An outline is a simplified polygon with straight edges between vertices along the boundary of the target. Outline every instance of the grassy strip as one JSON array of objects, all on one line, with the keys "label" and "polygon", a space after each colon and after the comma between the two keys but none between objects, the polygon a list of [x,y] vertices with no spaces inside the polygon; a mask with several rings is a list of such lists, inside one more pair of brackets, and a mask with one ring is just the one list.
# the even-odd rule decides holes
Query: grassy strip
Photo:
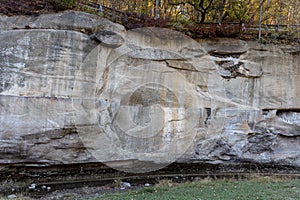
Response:
[{"label": "grassy strip", "polygon": [[127,200],[169,200],[174,199],[197,200],[248,200],[295,200],[300,198],[300,180],[282,180],[270,178],[257,178],[255,179],[238,181],[234,180],[221,180],[217,181],[205,180],[178,184],[165,181],[153,187],[146,187],[136,191],[132,191],[124,193],[105,194],[93,199],[94,200],[106,199],[109,200],[120,200],[118,199]]}]

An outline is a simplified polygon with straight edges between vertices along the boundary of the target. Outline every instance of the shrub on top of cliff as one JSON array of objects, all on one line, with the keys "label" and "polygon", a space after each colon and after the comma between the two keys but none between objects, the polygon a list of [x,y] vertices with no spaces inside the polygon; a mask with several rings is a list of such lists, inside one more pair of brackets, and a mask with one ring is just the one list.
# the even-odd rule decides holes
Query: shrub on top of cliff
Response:
[{"label": "shrub on top of cliff", "polygon": [[11,0],[1,0],[0,7],[0,13],[11,16],[14,15],[39,15],[45,13],[52,13],[52,12],[64,10],[69,9],[73,9],[76,5],[76,0],[34,0],[36,1],[28,0],[17,0],[19,1]]},{"label": "shrub on top of cliff", "polygon": [[126,17],[122,18],[122,20],[121,24],[125,26],[126,29],[132,29],[146,27],[156,27],[165,28],[169,27],[171,23],[171,19],[169,18],[159,18],[155,19],[155,18],[148,15],[139,15],[135,13],[131,13],[127,12],[126,15]]},{"label": "shrub on top of cliff", "polygon": [[300,32],[292,27],[291,28],[287,28],[279,31],[273,30],[272,30],[268,32],[263,35],[263,43],[282,44],[288,44],[295,45],[299,45],[300,41]]},{"label": "shrub on top of cliff", "polygon": [[171,19],[169,18],[159,18],[155,19],[153,18],[149,18],[145,20],[144,27],[158,27],[165,28],[169,27],[170,23],[171,23]]},{"label": "shrub on top of cliff", "polygon": [[76,5],[76,0],[49,0],[49,3],[51,3],[56,11],[71,9],[75,7]]},{"label": "shrub on top of cliff", "polygon": [[46,1],[40,0],[33,1],[29,0],[21,0],[17,1],[11,0],[1,0],[0,7],[0,13],[10,16],[13,15],[38,15],[44,12],[46,12],[52,9],[53,8],[49,5],[48,5]]},{"label": "shrub on top of cliff", "polygon": [[205,38],[222,37],[226,37],[233,38],[237,37],[242,33],[243,33],[242,27],[238,24],[221,24],[223,25],[215,24],[185,24],[183,28],[187,34],[193,38]]}]

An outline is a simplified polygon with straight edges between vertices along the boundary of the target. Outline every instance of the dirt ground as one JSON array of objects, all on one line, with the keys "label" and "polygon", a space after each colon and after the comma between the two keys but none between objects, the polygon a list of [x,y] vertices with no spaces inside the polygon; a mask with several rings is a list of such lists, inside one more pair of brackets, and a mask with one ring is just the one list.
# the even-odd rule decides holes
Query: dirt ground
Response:
[{"label": "dirt ground", "polygon": [[117,186],[118,185],[108,185],[104,186],[92,187],[85,186],[87,187],[82,187],[70,189],[64,189],[51,191],[51,189],[49,190],[45,189],[44,193],[31,191],[32,192],[18,192],[14,193],[12,189],[12,193],[7,193],[4,195],[0,195],[0,200],[12,199],[27,200],[38,200],[36,199],[43,200],[71,200],[80,199],[84,200],[94,198],[106,193],[119,193],[126,192],[130,190],[137,190],[146,186],[142,185],[134,186],[129,187],[121,185]]},{"label": "dirt ground", "polygon": [[88,199],[100,196],[102,194],[106,193],[125,192],[129,190],[135,190],[139,188],[137,187],[130,188],[120,187],[115,187],[104,186],[100,187],[85,187],[73,189],[68,189],[55,191],[48,194],[38,199],[45,200],[65,200],[84,199]]}]

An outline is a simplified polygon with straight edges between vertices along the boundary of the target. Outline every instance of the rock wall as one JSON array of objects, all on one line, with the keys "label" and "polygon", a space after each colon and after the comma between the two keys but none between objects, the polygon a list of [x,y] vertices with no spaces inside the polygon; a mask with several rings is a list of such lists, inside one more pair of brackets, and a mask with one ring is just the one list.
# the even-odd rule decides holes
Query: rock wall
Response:
[{"label": "rock wall", "polygon": [[0,164],[5,165],[19,164],[41,166],[59,164],[102,162],[110,166],[121,170],[139,172],[155,170],[175,161],[180,162],[199,162],[225,164],[252,163],[300,166],[300,74],[300,48],[291,46],[273,46],[231,39],[222,39],[195,41],[179,33],[164,29],[148,28],[126,31],[122,26],[110,22],[100,17],[78,12],[67,11],[63,13],[44,15],[37,17],[14,17],[0,16]]}]

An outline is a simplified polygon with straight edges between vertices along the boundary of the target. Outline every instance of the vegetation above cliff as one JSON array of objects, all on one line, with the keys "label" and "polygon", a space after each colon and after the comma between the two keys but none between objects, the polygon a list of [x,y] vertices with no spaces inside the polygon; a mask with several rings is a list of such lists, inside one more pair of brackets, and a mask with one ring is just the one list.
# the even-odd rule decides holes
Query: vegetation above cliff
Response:
[{"label": "vegetation above cliff", "polygon": [[0,0],[0,13],[10,16],[15,15],[37,15],[56,12],[69,9],[75,9],[76,7],[76,0],[38,0],[34,1],[30,0],[17,0],[19,1],[11,0]]},{"label": "vegetation above cliff", "polygon": [[300,33],[299,29],[300,19],[300,3],[296,0],[284,1],[286,0],[240,0],[236,1],[228,0],[150,0],[142,1],[124,0],[122,1],[116,0],[37,0],[37,1],[23,0],[16,1],[12,0],[1,0],[0,9],[0,13],[8,15],[36,15],[55,12],[68,9],[78,10],[101,15],[111,20],[122,24],[128,29],[151,26],[165,27],[180,31],[194,38],[204,38],[225,37],[238,38],[248,40],[253,40],[260,38],[263,43],[296,44],[300,44]]}]

